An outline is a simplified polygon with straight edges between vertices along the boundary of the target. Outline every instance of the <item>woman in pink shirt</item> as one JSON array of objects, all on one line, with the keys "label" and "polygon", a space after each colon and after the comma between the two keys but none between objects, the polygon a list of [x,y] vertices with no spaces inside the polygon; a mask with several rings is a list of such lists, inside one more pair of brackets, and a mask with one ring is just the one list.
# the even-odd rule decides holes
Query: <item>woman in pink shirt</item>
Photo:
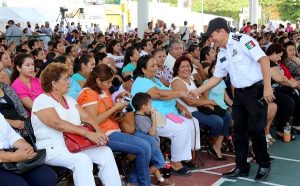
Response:
[{"label": "woman in pink shirt", "polygon": [[43,92],[39,78],[35,78],[34,66],[34,62],[31,56],[27,54],[20,54],[15,57],[14,62],[14,66],[13,71],[11,77],[11,82],[12,82],[11,86],[15,91],[21,100],[22,103],[29,113],[31,112],[32,106],[34,99],[38,96]]}]

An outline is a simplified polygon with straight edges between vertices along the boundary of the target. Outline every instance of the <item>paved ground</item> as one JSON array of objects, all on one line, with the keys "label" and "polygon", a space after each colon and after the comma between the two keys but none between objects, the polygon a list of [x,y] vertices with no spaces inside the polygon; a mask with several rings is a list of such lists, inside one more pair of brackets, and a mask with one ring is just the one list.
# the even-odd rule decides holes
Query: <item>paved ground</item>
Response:
[{"label": "paved ground", "polygon": [[269,149],[269,153],[274,160],[272,162],[272,168],[270,176],[262,182],[255,182],[254,179],[258,168],[257,164],[251,162],[251,169],[249,177],[245,178],[240,178],[233,180],[225,179],[221,178],[221,173],[229,171],[235,167],[234,162],[234,154],[224,154],[228,159],[227,161],[221,162],[213,160],[213,158],[209,157],[205,152],[201,152],[201,156],[205,163],[205,167],[202,166],[198,160],[197,162],[201,167],[201,169],[194,172],[192,176],[187,178],[182,177],[178,177],[172,176],[171,179],[176,182],[176,186],[211,186],[209,185],[218,186],[236,186],[240,185],[244,186],[261,185],[267,185],[280,186],[284,185],[289,186],[300,186],[300,135],[297,135],[297,140],[289,143],[282,142],[278,139],[275,144],[271,145]]}]

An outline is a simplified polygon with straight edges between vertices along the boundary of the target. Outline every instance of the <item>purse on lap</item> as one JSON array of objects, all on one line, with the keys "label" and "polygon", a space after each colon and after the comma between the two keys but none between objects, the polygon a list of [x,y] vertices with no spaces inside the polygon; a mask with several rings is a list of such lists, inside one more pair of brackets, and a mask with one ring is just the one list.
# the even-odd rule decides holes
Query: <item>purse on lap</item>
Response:
[{"label": "purse on lap", "polygon": [[[43,149],[35,151],[36,155],[32,158],[28,160],[26,160],[19,162],[8,162],[0,163],[0,169],[7,171],[13,172],[19,174],[23,174],[40,166],[44,164],[45,162],[46,154],[46,150],[44,149]],[[10,152],[14,152],[18,149],[14,148],[10,148],[12,149],[5,149],[2,151]]]},{"label": "purse on lap", "polygon": [[[33,146],[33,148],[36,153],[36,154],[33,158],[19,162],[6,162],[0,163],[0,169],[7,171],[13,172],[19,174],[23,174],[40,166],[44,164],[45,162],[46,155],[46,151],[45,149],[41,149],[39,150],[36,148],[35,143],[33,137],[31,133],[28,129],[27,127],[29,124],[26,122],[30,122],[30,118],[29,118],[25,120],[25,129],[28,134],[30,134],[29,137]],[[9,148],[11,149],[3,149],[2,151],[10,152],[14,152],[18,149],[14,148]],[[31,127],[31,122],[30,124]]]},{"label": "purse on lap", "polygon": [[[134,112],[123,112],[122,110],[117,112],[116,112],[109,118],[111,119],[118,123],[121,131],[128,134],[134,134],[135,130],[134,116]],[[108,107],[104,100],[99,96],[99,98],[101,101],[106,111],[108,110]]]},{"label": "purse on lap", "polygon": [[156,126],[158,128],[163,128],[166,124],[166,116],[165,116],[158,111],[156,110],[154,110],[155,114]]},{"label": "purse on lap", "polygon": [[[83,136],[76,134],[74,134],[65,132],[63,133],[66,146],[71,153],[74,153],[89,149],[95,147],[99,146],[92,141]],[[86,130],[93,132],[95,132],[95,130],[93,126],[92,125],[85,122],[81,127]]]}]

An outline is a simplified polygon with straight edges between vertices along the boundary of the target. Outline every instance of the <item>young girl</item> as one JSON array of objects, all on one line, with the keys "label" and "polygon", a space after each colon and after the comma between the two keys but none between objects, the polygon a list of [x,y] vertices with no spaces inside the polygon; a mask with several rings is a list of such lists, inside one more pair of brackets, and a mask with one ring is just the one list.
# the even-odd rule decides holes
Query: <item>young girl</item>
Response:
[{"label": "young girl", "polygon": [[32,58],[29,54],[20,54],[15,57],[13,71],[11,77],[11,82],[12,82],[11,86],[15,91],[21,100],[22,103],[29,113],[30,113],[34,99],[42,93],[43,93],[42,87],[40,82],[38,78],[35,78],[34,63],[33,59]]}]

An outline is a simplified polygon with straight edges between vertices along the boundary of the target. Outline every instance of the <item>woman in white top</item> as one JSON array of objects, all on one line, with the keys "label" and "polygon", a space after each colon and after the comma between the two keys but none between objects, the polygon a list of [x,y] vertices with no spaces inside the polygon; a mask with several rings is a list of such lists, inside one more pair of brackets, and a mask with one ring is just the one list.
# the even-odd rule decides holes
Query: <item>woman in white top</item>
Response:
[{"label": "woman in white top", "polygon": [[[192,112],[192,116],[198,119],[200,127],[206,126],[209,130],[209,135],[215,138],[213,143],[208,149],[214,156],[216,160],[225,160],[221,153],[221,149],[224,136],[228,136],[231,119],[230,113],[226,112],[222,117],[218,115],[214,114],[208,115],[198,111],[198,107],[208,107],[213,110],[216,105],[216,102],[202,97],[196,98],[183,97],[181,98],[177,98],[177,101],[186,107],[191,114]],[[189,58],[185,56],[180,56],[182,57],[177,58],[174,65],[173,72],[174,79],[171,83],[171,88],[174,90],[189,91],[197,89],[195,83],[191,80],[190,76],[193,69],[192,63]]]},{"label": "woman in white top", "polygon": [[[66,132],[80,135],[85,137],[99,145],[105,145],[109,138],[104,134],[103,134],[93,118],[88,115],[77,102],[70,97],[65,95],[68,91],[70,85],[70,81],[68,77],[69,71],[65,64],[52,63],[45,68],[41,75],[41,82],[44,93],[37,97],[33,104],[31,121],[36,138],[36,144],[38,149],[45,148],[47,152],[46,164],[56,166],[61,166],[72,170],[73,174],[74,184],[77,186],[91,186],[95,185],[95,182],[93,174],[93,163],[97,164],[99,171],[98,175],[104,185],[121,185],[121,183],[117,167],[111,149],[105,146],[97,147],[75,153],[70,153],[67,148],[64,141],[63,132]],[[82,123],[80,122],[87,122],[92,124],[96,130],[96,132],[87,131],[78,126]]]},{"label": "woman in white top", "polygon": [[[33,158],[36,154],[33,149],[31,145],[26,142],[19,134],[15,132],[7,122],[2,114],[0,112],[0,163],[7,162],[18,162],[26,160]],[[0,169],[0,186],[8,186],[10,185],[15,186],[26,186],[30,185],[43,186],[56,186],[56,176],[55,172],[46,166],[41,166],[22,174],[18,174],[8,171]],[[10,148],[14,148],[18,149],[14,152],[10,152],[2,151],[2,149],[8,149]]]},{"label": "woman in white top", "polygon": [[108,58],[112,58],[115,62],[117,68],[120,69],[123,67],[124,60],[124,56],[122,54],[122,50],[120,42],[117,40],[113,39],[109,41],[107,45],[106,51],[107,51]]}]

